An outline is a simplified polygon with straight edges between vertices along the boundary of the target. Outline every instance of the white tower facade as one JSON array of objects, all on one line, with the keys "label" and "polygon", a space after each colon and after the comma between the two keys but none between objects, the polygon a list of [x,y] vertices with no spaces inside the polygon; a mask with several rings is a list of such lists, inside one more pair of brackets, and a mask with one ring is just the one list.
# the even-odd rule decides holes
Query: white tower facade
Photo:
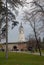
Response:
[{"label": "white tower facade", "polygon": [[21,22],[19,29],[19,42],[24,42],[25,40],[24,29],[22,25],[22,24]]}]

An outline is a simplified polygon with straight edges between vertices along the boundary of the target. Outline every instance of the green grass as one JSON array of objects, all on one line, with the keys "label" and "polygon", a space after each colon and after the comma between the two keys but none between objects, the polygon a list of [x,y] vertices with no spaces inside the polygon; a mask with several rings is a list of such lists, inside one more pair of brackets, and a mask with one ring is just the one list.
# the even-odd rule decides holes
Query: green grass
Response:
[{"label": "green grass", "polygon": [[44,50],[42,50],[42,53],[44,53]]},{"label": "green grass", "polygon": [[8,56],[9,55],[8,59],[5,58],[5,52],[0,52],[0,65],[44,65],[44,56],[40,56],[29,54],[22,53],[18,53],[16,52],[17,53],[13,52],[9,52]]}]

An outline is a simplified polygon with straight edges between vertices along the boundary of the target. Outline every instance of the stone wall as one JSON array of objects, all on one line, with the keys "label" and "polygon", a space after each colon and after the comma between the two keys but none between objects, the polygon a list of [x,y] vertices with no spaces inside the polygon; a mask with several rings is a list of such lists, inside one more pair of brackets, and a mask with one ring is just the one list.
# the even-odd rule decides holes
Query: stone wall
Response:
[{"label": "stone wall", "polygon": [[[8,43],[8,49],[9,51],[13,51],[14,50],[13,47],[16,46],[17,48],[17,50],[22,51],[26,51],[27,49],[27,43]],[[2,44],[4,50],[6,50],[6,44],[4,44],[6,43]]]}]

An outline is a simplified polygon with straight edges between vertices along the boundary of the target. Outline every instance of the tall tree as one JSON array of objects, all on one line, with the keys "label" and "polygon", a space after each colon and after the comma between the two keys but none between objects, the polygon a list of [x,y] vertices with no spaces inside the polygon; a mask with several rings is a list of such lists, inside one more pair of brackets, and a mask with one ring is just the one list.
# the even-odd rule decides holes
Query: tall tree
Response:
[{"label": "tall tree", "polygon": [[[7,4],[8,0],[6,0],[6,58],[8,58],[8,9],[7,11],[8,7]],[[9,0],[9,4],[10,2],[12,6],[16,6],[17,8],[18,4],[22,5],[20,1],[21,0]]]},{"label": "tall tree", "polygon": [[26,13],[25,11],[25,20],[29,22],[31,27],[32,27],[35,38],[36,42],[36,47],[38,47],[40,53],[40,57],[41,55],[40,44],[38,40],[38,38],[40,34],[40,30],[38,30],[42,28],[42,26],[40,24],[42,23],[38,21],[40,20],[35,18],[37,17],[36,16],[30,19],[30,16],[28,12]]},{"label": "tall tree", "polygon": [[[1,17],[2,7],[2,1],[0,0],[0,19],[3,17]],[[2,26],[1,19],[0,21],[0,43],[1,41],[1,24]]]},{"label": "tall tree", "polygon": [[[13,21],[13,19],[15,19],[15,15],[13,15],[13,13],[11,13],[11,7],[13,9],[14,8],[15,11],[16,7],[18,7],[18,5],[22,5],[23,2],[21,0],[6,0],[6,1],[3,1],[1,0],[2,3],[3,3],[3,5],[1,5],[0,7],[2,7],[0,11],[2,12],[0,14],[1,14],[2,18],[0,19],[1,20],[1,24],[3,22],[5,23],[6,27],[5,29],[6,29],[6,58],[8,58],[8,20],[10,20],[10,18],[9,17],[13,18],[11,20]],[[12,25],[14,24],[14,26],[17,25],[16,23],[18,22],[14,21]],[[2,28],[3,30],[2,31],[5,31],[4,28]],[[11,14],[12,16],[10,16]],[[10,5],[8,6],[8,5]],[[2,11],[1,10],[2,10]],[[14,18],[13,17],[14,17]],[[5,27],[5,26],[4,26]]]},{"label": "tall tree", "polygon": [[[23,2],[19,0],[7,0],[7,4],[8,8],[7,9],[8,13],[7,11],[8,17],[8,22],[12,21],[10,22],[12,22],[12,27],[16,25],[17,25],[16,16],[17,15],[15,13],[18,13],[17,12],[16,8],[20,6],[17,5],[21,5],[22,7]],[[0,4],[1,2],[0,7],[0,19],[1,23],[3,23],[1,26],[4,24],[5,24],[6,20],[5,21],[6,17],[6,3],[5,5],[6,1],[0,0]],[[11,8],[14,12],[15,10],[15,12],[14,14],[13,12],[11,10]],[[5,26],[6,25],[2,26],[5,27]],[[9,5],[9,6],[8,7],[8,5]],[[2,32],[3,32],[3,31],[2,30]]]},{"label": "tall tree", "polygon": [[[31,2],[27,2],[25,3],[29,5],[30,3],[31,7],[30,9],[28,6],[28,11],[25,10],[25,14],[26,14],[24,18],[26,18],[27,21],[29,21],[32,28],[34,32],[36,41],[37,42],[36,46],[38,46],[40,54],[41,56],[41,52],[39,43],[37,37],[38,33],[37,30],[38,29],[39,33],[41,31],[39,30],[44,31],[44,1],[42,0],[43,1],[39,0],[32,0]],[[36,25],[37,21],[40,27],[37,26]],[[39,22],[43,23],[42,26],[41,28],[41,24],[39,24]],[[37,28],[36,30],[36,27],[39,27]],[[44,33],[44,32],[43,32],[43,33]]]}]

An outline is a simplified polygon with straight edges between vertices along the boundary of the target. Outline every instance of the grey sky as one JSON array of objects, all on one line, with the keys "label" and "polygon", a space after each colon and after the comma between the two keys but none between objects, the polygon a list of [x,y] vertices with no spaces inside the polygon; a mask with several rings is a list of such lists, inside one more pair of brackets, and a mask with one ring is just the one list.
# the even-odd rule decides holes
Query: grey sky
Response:
[{"label": "grey sky", "polygon": [[[11,28],[11,22],[9,27],[8,30],[8,42],[15,42],[19,41],[18,37],[19,39],[19,27],[21,22],[23,22],[24,31],[25,37],[26,38],[29,34],[31,30],[30,25],[29,27],[29,23],[26,23],[26,24],[21,20],[23,15],[22,12],[23,10],[27,8],[27,7],[22,8],[21,6],[18,10],[19,12],[19,13],[16,19],[19,23],[18,26],[14,27],[13,31]],[[26,0],[30,2],[31,1],[33,0]],[[5,40],[2,40],[2,43],[4,41],[5,43]],[[30,6],[29,7],[30,9]],[[11,9],[11,11],[12,11],[12,10]],[[14,11],[13,12],[14,14]]]},{"label": "grey sky", "polygon": [[[26,39],[31,32],[32,34],[32,29],[29,24],[30,23],[24,23],[24,21],[22,19],[23,13],[22,15],[23,12],[22,11],[28,7],[26,7],[22,8],[22,7],[18,9],[19,11],[19,13],[16,19],[19,23],[18,26],[14,27],[13,31],[12,29],[11,31],[11,25],[10,25],[8,33],[8,42],[15,42],[19,41],[18,37],[19,39],[19,28],[21,21],[23,24],[25,37]],[[30,2],[31,1],[33,0],[26,0]],[[30,5],[28,6],[29,8],[30,10]],[[14,12],[13,11],[13,13],[14,13]],[[10,22],[10,24],[11,24],[11,23]],[[41,36],[42,36],[42,35],[41,34]]]},{"label": "grey sky", "polygon": [[[12,29],[11,28],[11,23],[10,21],[10,25],[8,29],[8,42],[18,42],[19,41],[18,37],[19,39],[19,28],[21,21],[22,23],[24,29],[24,33],[26,39],[27,38],[29,34],[30,32],[31,34],[31,27],[30,27],[28,22],[26,23],[22,20],[20,19],[22,19],[22,15],[20,10],[20,13],[18,17],[17,16],[17,21],[19,21],[19,24]],[[1,41],[3,42],[4,41],[5,43],[5,40]]]}]

